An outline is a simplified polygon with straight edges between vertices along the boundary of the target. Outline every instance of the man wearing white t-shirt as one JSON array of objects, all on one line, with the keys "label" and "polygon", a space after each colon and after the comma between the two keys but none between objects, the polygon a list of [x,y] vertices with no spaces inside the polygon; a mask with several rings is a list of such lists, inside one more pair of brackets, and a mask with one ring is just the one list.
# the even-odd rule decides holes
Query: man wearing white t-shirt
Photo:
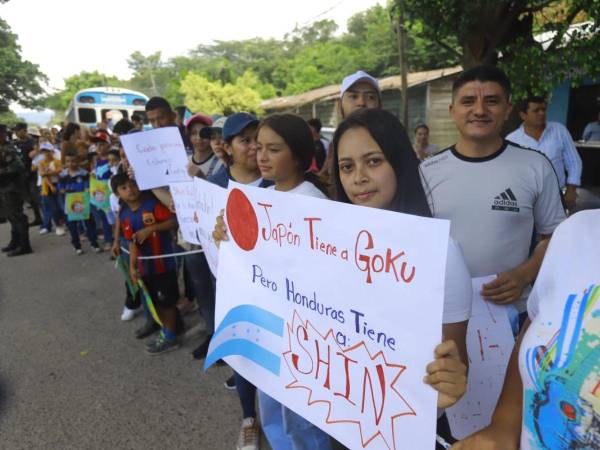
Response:
[{"label": "man wearing white t-shirt", "polygon": [[[456,144],[421,163],[422,179],[434,217],[451,220],[451,235],[461,245],[470,274],[474,277],[498,275],[493,281],[484,285],[481,293],[484,298],[499,304],[514,304],[519,313],[525,313],[527,295],[540,267],[549,238],[556,227],[566,216],[562,205],[558,181],[551,164],[545,156],[538,152],[521,148],[503,140],[499,132],[511,112],[510,83],[503,71],[495,67],[479,66],[464,72],[454,83],[450,112],[459,132],[459,139]],[[530,257],[529,249],[534,228],[542,239]]]}]

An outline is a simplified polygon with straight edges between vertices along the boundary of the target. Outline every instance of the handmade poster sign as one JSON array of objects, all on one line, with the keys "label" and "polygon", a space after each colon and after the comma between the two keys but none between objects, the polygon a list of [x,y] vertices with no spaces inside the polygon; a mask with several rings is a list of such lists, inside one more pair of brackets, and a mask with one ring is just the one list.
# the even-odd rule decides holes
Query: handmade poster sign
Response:
[{"label": "handmade poster sign", "polygon": [[145,190],[165,186],[171,183],[186,181],[191,181],[186,169],[188,161],[183,143],[178,127],[165,127],[142,132],[125,135],[120,137],[121,141],[129,162],[133,166],[136,180],[140,189]]},{"label": "handmade poster sign", "polygon": [[216,328],[206,361],[206,368],[221,358],[257,387],[307,419],[352,449],[435,449],[437,392],[423,383],[426,365],[432,360],[433,350],[441,340],[444,277],[450,222],[406,215],[251,187],[231,182],[226,204],[226,218],[230,239],[221,243],[217,281]]},{"label": "handmade poster sign", "polygon": [[72,193],[67,193],[65,197],[65,207],[67,215],[69,221],[87,220],[90,216],[90,197],[88,192],[76,192]]},{"label": "handmade poster sign", "polygon": [[497,305],[483,299],[480,294],[482,285],[496,278],[495,275],[473,279],[473,304],[468,326],[466,343],[469,357],[469,374],[467,391],[461,400],[452,407],[446,410],[453,436],[457,439],[461,439],[489,425],[492,415],[501,392],[508,363],[514,344],[514,339],[506,306]]},{"label": "handmade poster sign", "polygon": [[202,246],[212,272],[216,277],[217,269],[218,250],[213,240],[212,235],[216,221],[218,215],[225,205],[227,190],[217,185],[195,177],[193,181],[181,183],[174,183],[169,186],[174,203],[180,229],[184,240],[190,243]]},{"label": "handmade poster sign", "polygon": [[99,209],[108,212],[110,208],[110,189],[107,181],[103,180],[96,179],[95,177],[90,177],[90,203]]}]

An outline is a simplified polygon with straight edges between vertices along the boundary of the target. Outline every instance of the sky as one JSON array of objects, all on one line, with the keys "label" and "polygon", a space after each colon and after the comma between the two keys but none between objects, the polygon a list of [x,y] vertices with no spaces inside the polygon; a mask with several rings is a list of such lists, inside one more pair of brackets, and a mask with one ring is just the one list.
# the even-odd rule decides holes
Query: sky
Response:
[{"label": "sky", "polygon": [[385,4],[385,0],[307,0],[297,1],[275,0],[236,1],[232,0],[202,1],[170,0],[106,0],[100,1],[80,0],[9,0],[7,4],[0,5],[0,15],[18,36],[24,58],[38,65],[49,78],[49,90],[62,88],[64,78],[82,71],[99,71],[126,79],[132,76],[126,62],[129,55],[137,50],[146,55],[160,50],[165,59],[177,55],[183,55],[200,44],[209,44],[215,40],[240,40],[255,37],[270,37],[281,38],[297,24],[302,26],[321,19],[334,19],[343,31],[349,17],[376,4]]}]

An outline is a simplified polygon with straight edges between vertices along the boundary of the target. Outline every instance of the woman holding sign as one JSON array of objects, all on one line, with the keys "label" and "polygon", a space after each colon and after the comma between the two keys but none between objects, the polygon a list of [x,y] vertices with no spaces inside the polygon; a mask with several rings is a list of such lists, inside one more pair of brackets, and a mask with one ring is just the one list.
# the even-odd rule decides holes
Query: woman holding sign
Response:
[{"label": "woman holding sign", "polygon": [[[352,114],[341,123],[333,137],[333,179],[337,200],[348,203],[427,217],[431,214],[420,179],[417,159],[405,130],[395,116],[386,111],[377,109],[363,109]],[[438,408],[443,409],[456,403],[466,391],[467,381],[467,355],[465,339],[472,298],[470,277],[457,242],[449,241],[443,319],[443,342],[434,350],[435,360],[429,364],[424,381],[438,391]],[[446,417],[439,410],[438,434],[450,439]]]},{"label": "woman holding sign", "polygon": [[[292,114],[276,114],[266,118],[259,124],[256,145],[258,166],[263,179],[275,183],[270,188],[280,191],[326,199],[325,187],[314,174],[308,172],[314,156],[314,144],[309,125],[300,117]],[[298,450],[302,449],[321,450],[331,450],[330,438],[327,434],[291,410],[262,392],[258,390],[261,422],[263,430],[272,448],[279,450]],[[216,243],[228,239],[222,213],[218,218],[213,237]]]}]

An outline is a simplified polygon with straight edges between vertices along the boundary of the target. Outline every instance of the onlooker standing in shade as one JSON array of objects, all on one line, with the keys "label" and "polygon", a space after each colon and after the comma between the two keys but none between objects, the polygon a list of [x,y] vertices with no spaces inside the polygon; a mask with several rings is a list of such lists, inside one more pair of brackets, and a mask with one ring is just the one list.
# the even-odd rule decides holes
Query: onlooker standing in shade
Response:
[{"label": "onlooker standing in shade", "polygon": [[519,115],[523,121],[522,125],[516,130],[508,135],[506,139],[521,146],[537,150],[545,154],[552,163],[558,177],[560,186],[563,191],[565,204],[569,211],[574,212],[576,205],[576,189],[580,184],[582,169],[582,162],[569,131],[560,123],[547,121],[546,114],[547,103],[544,97],[530,96],[521,102]]},{"label": "onlooker standing in shade", "polygon": [[423,160],[431,156],[436,153],[439,149],[437,145],[429,143],[429,128],[426,124],[422,123],[417,125],[414,130],[415,139],[414,144],[414,149],[417,156],[419,160]]},{"label": "onlooker standing in shade", "polygon": [[582,137],[584,141],[600,141],[600,109],[598,112],[597,120],[587,124],[584,130]]}]

